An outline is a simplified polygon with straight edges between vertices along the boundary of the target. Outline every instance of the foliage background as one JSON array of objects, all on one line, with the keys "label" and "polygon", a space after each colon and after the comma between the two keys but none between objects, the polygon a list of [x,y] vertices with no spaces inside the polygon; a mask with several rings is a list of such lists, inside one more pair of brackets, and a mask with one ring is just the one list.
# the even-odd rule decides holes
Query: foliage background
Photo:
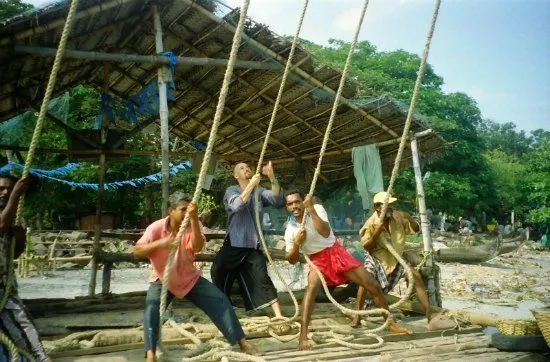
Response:
[{"label": "foliage background", "polygon": [[[521,221],[533,223],[546,230],[550,225],[550,131],[540,129],[527,134],[511,122],[505,123],[484,119],[474,99],[462,92],[447,93],[443,91],[444,80],[427,64],[417,110],[427,117],[431,125],[450,145],[443,156],[422,169],[430,175],[424,179],[427,205],[435,212],[446,212],[452,218],[473,216],[479,218],[482,211],[499,222],[506,223],[513,209]],[[359,85],[359,97],[386,94],[408,104],[410,99],[420,61],[418,56],[402,50],[380,52],[366,40],[358,43],[349,74]],[[27,201],[25,212],[28,219],[39,227],[50,228],[72,228],[78,216],[95,212],[95,192],[75,190],[62,185],[47,182],[36,186]],[[141,227],[160,216],[160,185],[151,184],[140,188],[124,188],[116,192],[105,192],[104,209],[117,214],[119,225],[126,228]],[[358,224],[364,217],[354,178],[331,185],[320,185],[318,195],[336,219],[351,215]],[[69,107],[64,118],[68,125],[76,129],[89,129],[94,125],[99,106],[99,93],[94,89],[78,86],[67,96]],[[106,182],[135,178],[159,171],[161,162],[157,156],[131,156],[125,159],[108,161]],[[205,221],[212,226],[225,227],[225,213],[221,204],[225,188],[232,183],[231,176],[220,168],[216,173],[212,188],[202,197],[199,207]],[[302,44],[311,52],[318,64],[342,69],[350,44],[333,38],[326,47],[304,40]],[[2,144],[29,145],[36,117],[30,113],[17,121],[16,127],[0,127],[0,140]],[[395,189],[402,208],[414,212],[416,200],[412,169],[401,170]],[[160,146],[159,131],[152,125],[126,143],[128,149],[159,150]],[[46,122],[38,147],[67,148],[67,140],[64,131],[51,122]],[[33,7],[18,0],[0,0],[0,21]],[[37,154],[34,167],[47,169],[62,166],[69,161],[66,156],[53,154]],[[97,163],[84,163],[82,168],[70,176],[73,181],[97,182]],[[196,175],[190,171],[171,178],[171,188],[193,192]],[[285,212],[275,214],[280,227]],[[0,153],[0,164],[6,161],[5,155]],[[185,160],[171,159],[174,164]]]}]

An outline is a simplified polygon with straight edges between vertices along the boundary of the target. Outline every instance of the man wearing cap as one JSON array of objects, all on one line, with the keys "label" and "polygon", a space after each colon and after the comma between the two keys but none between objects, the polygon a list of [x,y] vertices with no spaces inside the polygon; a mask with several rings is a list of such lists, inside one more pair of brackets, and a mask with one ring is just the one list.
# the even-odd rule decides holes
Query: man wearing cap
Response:
[{"label": "man wearing cap", "polygon": [[[397,199],[390,196],[384,221],[380,223],[380,216],[383,204],[388,194],[383,191],[376,194],[373,201],[375,211],[360,230],[361,240],[364,248],[367,252],[364,267],[377,280],[385,295],[392,290],[403,276],[407,278],[403,267],[384,245],[384,241],[392,245],[399,255],[403,255],[405,245],[406,235],[419,232],[419,225],[410,215],[401,211],[394,211],[392,205]],[[420,274],[413,268],[414,282],[417,296],[423,307],[427,320],[431,321],[432,315],[426,291]],[[357,298],[357,309],[362,309],[366,296],[366,289],[359,287]],[[360,325],[360,316],[355,316],[350,325],[354,327]]]}]

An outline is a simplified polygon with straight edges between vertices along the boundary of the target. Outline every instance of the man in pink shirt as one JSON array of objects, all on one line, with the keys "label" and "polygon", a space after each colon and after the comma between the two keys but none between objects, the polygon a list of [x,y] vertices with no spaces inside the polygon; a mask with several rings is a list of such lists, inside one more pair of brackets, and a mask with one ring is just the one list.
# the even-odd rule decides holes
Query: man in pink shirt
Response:
[{"label": "man in pink shirt", "polygon": [[[136,244],[133,254],[138,258],[148,258],[153,266],[149,281],[150,285],[147,295],[144,319],[144,342],[147,361],[154,361],[158,335],[160,298],[164,271],[171,249],[179,246],[169,276],[168,285],[167,306],[175,298],[186,298],[208,315],[230,344],[239,344],[242,352],[254,355],[261,354],[245,340],[245,335],[229,300],[217,287],[201,276],[201,272],[194,267],[195,254],[203,248],[206,240],[202,230],[202,226],[198,219],[196,206],[190,202],[190,198],[185,194],[180,192],[176,192],[170,196],[169,216],[153,223],[147,228],[143,236]],[[181,240],[176,242],[175,238],[187,211],[190,221]]]}]

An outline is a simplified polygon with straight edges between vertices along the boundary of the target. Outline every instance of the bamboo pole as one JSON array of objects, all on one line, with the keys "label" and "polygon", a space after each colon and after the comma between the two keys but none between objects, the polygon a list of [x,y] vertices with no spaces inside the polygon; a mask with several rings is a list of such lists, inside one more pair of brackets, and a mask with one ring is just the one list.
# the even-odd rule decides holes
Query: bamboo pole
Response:
[{"label": "bamboo pole", "polygon": [[54,240],[51,246],[50,252],[48,258],[51,265],[52,270],[55,271],[56,269],[56,263],[54,259],[56,245],[57,243],[57,241],[61,233],[60,231]]},{"label": "bamboo pole", "polygon": [[[417,138],[413,136],[411,140],[411,149],[414,173],[415,177],[417,193],[418,204],[421,223],[421,228],[424,251],[426,253],[431,253],[432,249],[432,245],[430,233],[430,225],[427,217],[425,199],[420,166],[417,141]],[[427,292],[430,305],[438,306],[437,299],[437,292],[433,273],[432,273],[426,278],[428,279]],[[431,254],[426,259],[425,266],[429,268],[433,267],[433,258]]]},{"label": "bamboo pole", "polygon": [[109,294],[110,290],[111,272],[113,264],[114,263],[110,262],[104,264],[102,275],[102,294],[105,295]]},{"label": "bamboo pole", "polygon": [[[158,68],[159,109],[159,113],[161,126],[161,157],[162,189],[162,204],[161,209],[162,213],[162,217],[166,217],[168,210],[169,186],[169,116],[167,94],[167,84],[166,79],[170,74],[171,70],[166,64]],[[157,5],[152,5],[152,14],[154,22],[156,51],[159,54],[163,52],[163,36],[161,20]]]},{"label": "bamboo pole", "polygon": [[[94,240],[93,251],[93,255],[91,269],[91,275],[88,293],[91,296],[95,295],[98,262],[98,258],[101,247],[100,243],[102,227],[102,211],[104,187],[104,180],[106,165],[106,157],[103,151],[99,156],[98,184],[98,188],[96,204],[96,220]],[[103,111],[103,120],[100,131],[101,141],[102,146],[104,146],[106,142],[107,124],[107,115],[105,111]],[[109,69],[107,64],[105,63],[103,67],[104,77],[104,92],[107,93],[109,85]]]},{"label": "bamboo pole", "polygon": [[[91,51],[65,50],[64,57],[70,59],[77,59],[95,61],[127,63],[127,62],[152,64],[159,65],[168,65],[170,60],[166,57],[161,55],[145,55],[118,53],[108,53]],[[227,59],[203,57],[189,57],[177,56],[177,65],[201,66],[227,67]],[[36,46],[16,45],[13,50],[18,53],[22,53],[48,57],[55,56],[56,49]],[[276,64],[265,62],[237,60],[236,68],[267,70],[282,70],[280,66]]]},{"label": "bamboo pole", "polygon": [[[0,39],[0,46],[4,46],[16,41],[42,34],[56,28],[62,27],[65,23],[65,17],[63,16],[49,22],[43,23],[38,26],[23,30],[6,36]],[[73,21],[77,22],[77,20],[84,18],[90,18],[94,15],[101,12],[105,12],[113,8],[121,6],[135,0],[114,0],[110,1],[106,1],[82,10],[78,10],[73,17]]]},{"label": "bamboo pole", "polygon": [[[401,137],[375,143],[373,144],[378,148],[390,145],[400,143]],[[342,151],[336,150],[338,151],[333,151],[325,152],[325,156],[343,155],[344,154],[351,153],[353,148],[347,148]],[[274,164],[282,164],[286,163],[295,162],[295,158],[283,158],[279,159],[275,159],[271,161]],[[414,134],[414,137],[419,138],[424,137],[430,135],[433,131],[432,129],[428,129]],[[318,152],[313,154],[309,154],[301,156],[301,159],[304,160],[314,159],[319,157]]]}]

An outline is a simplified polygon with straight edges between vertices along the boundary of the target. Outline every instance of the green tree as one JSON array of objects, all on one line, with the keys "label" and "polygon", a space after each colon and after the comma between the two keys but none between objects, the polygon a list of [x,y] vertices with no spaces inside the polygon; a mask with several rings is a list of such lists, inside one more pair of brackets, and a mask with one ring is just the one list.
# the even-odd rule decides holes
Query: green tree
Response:
[{"label": "green tree", "polygon": [[522,184],[525,197],[524,201],[529,211],[529,221],[546,228],[550,227],[550,132],[546,131],[538,130],[533,132],[535,140],[531,151],[524,156],[524,162],[528,171],[525,176],[524,181]]},{"label": "green tree", "polygon": [[0,21],[7,19],[33,8],[33,5],[23,2],[20,0],[0,0]]},{"label": "green tree", "polygon": [[[478,128],[482,121],[481,113],[475,101],[467,95],[459,92],[447,94],[442,91],[443,78],[435,73],[432,67],[428,63],[423,78],[423,86],[417,106],[417,110],[427,116],[431,125],[449,144],[443,156],[422,171],[431,171],[431,179],[427,180],[426,193],[428,204],[437,211],[453,212],[458,214],[471,213],[493,207],[495,202],[492,197],[494,188],[486,160],[483,156],[485,145],[478,133]],[[382,94],[383,93],[405,103],[410,101],[420,62],[420,57],[402,50],[387,52],[377,52],[376,47],[365,40],[358,44],[350,69],[350,78],[355,79],[358,84],[358,97]],[[339,40],[330,40],[328,46],[324,47],[308,42],[303,43],[311,51],[320,65],[328,65],[342,69],[349,49],[349,43]],[[414,201],[414,183],[412,179],[412,173],[403,171],[396,186],[396,192],[405,196],[406,203],[411,206]]]},{"label": "green tree", "polygon": [[533,137],[526,134],[523,130],[517,132],[515,123],[509,122],[502,124],[489,120],[485,120],[480,124],[479,129],[480,135],[484,140],[487,150],[501,150],[505,153],[514,155],[519,157],[528,152],[533,142]]}]

